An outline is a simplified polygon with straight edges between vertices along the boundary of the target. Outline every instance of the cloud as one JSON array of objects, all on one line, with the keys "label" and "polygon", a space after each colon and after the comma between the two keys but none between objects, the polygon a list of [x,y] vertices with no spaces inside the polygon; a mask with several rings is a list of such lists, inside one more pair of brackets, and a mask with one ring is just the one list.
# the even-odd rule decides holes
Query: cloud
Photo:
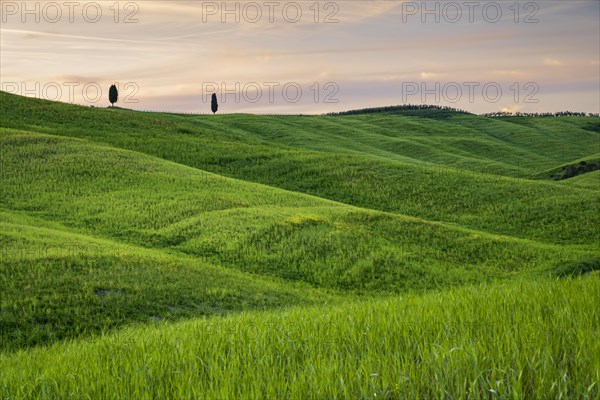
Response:
[{"label": "cloud", "polygon": [[551,58],[547,58],[545,59],[544,60],[544,65],[549,66],[562,66],[564,65],[563,62],[557,59]]},{"label": "cloud", "polygon": [[[203,4],[195,1],[139,1],[138,24],[114,23],[111,8],[114,2],[100,2],[107,17],[97,24],[86,23],[80,15],[73,23],[20,23],[20,17],[2,25],[0,32],[2,81],[19,82],[70,81],[112,83],[137,82],[141,104],[152,97],[157,106],[167,105],[173,96],[172,111],[195,109],[194,96],[198,96],[203,82],[225,82],[229,88],[236,83],[301,82],[306,88],[315,83],[337,82],[346,102],[335,106],[341,109],[401,102],[398,89],[406,81],[483,82],[507,82],[508,86],[535,81],[541,86],[540,98],[551,92],[553,82],[562,82],[565,94],[581,93],[584,86],[597,95],[598,55],[598,3],[571,1],[566,4],[554,2],[540,3],[539,24],[515,24],[511,15],[498,23],[424,24],[417,18],[410,24],[402,24],[401,1],[344,1],[326,9],[327,2],[319,2],[319,23],[314,22],[314,2],[298,2],[303,7],[303,19],[297,24],[287,23],[280,14],[285,3],[281,1],[273,24],[264,15],[261,23],[222,21],[218,13],[203,23]],[[324,105],[298,104],[257,104],[238,107],[245,110],[296,109],[320,108]],[[565,97],[574,103],[567,108],[594,111],[596,103],[575,95]],[[322,20],[333,11],[338,23],[325,24]],[[465,108],[477,110],[478,105],[465,104]],[[501,103],[488,106],[499,109]],[[128,13],[122,10],[121,19]]]},{"label": "cloud", "polygon": [[420,75],[421,79],[425,80],[438,79],[442,78],[447,74],[442,73],[426,72],[421,72]]},{"label": "cloud", "polygon": [[523,77],[526,75],[523,71],[513,70],[495,70],[491,71],[492,76],[493,75],[503,77],[513,77],[517,78],[519,77]]}]

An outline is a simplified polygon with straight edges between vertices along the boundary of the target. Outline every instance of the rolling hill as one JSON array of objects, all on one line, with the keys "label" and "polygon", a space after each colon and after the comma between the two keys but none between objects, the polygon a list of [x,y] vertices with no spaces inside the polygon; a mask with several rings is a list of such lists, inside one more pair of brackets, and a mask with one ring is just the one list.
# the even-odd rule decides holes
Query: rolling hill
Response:
[{"label": "rolling hill", "polygon": [[[600,176],[596,170],[556,182],[550,173],[600,154],[600,128],[595,117],[532,118],[526,117],[485,118],[463,113],[436,114],[390,113],[327,116],[179,115],[84,107],[21,97],[0,91],[1,196],[0,341],[0,392],[5,397],[62,397],[66,392],[78,397],[244,397],[301,397],[369,397],[375,395],[398,397],[500,393],[534,398],[544,393],[597,395],[599,376],[592,360],[600,351],[592,336],[597,329],[598,274],[592,271],[600,269]],[[491,333],[482,327],[440,335],[443,323],[474,314],[480,322],[498,326],[498,342],[477,344]],[[540,348],[515,339],[513,330],[525,320],[536,321],[524,335],[556,334]],[[243,322],[235,344],[223,332],[238,319],[261,321],[255,333]],[[111,386],[117,375],[99,377],[108,362],[132,383]],[[413,321],[421,335],[403,340],[392,339],[394,333],[407,338],[401,321]],[[297,341],[272,332],[299,320]],[[323,313],[330,316],[334,329],[325,334],[317,328]],[[213,323],[220,331],[205,339],[193,333]],[[260,354],[267,354],[257,370],[242,374]],[[501,354],[495,363],[478,359],[479,355]],[[230,369],[219,354],[233,354]],[[357,315],[359,322],[343,323],[348,315]],[[462,352],[456,360],[449,355],[456,346]],[[330,334],[327,350],[317,343]],[[568,369],[572,382],[559,382]],[[407,355],[396,362],[392,355],[404,351]],[[178,355],[198,351],[194,360]],[[574,329],[576,336],[565,338],[565,329]],[[437,387],[417,384],[436,379]],[[565,307],[547,313],[557,301]],[[239,388],[223,382],[240,381]],[[365,339],[359,332],[373,330]]]}]

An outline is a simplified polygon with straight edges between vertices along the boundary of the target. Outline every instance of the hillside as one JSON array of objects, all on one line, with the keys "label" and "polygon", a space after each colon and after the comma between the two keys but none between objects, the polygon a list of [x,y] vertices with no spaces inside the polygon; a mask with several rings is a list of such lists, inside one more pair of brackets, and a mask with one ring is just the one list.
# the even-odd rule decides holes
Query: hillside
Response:
[{"label": "hillside", "polygon": [[[101,110],[33,100],[23,101],[15,96],[3,94],[3,126],[82,138],[100,143],[144,153],[214,173],[313,195],[364,208],[397,213],[425,219],[456,224],[478,230],[559,244],[564,243],[584,244],[597,235],[598,215],[593,205],[598,203],[598,193],[545,181],[528,180],[522,175],[531,175],[599,152],[599,132],[594,118],[577,117],[525,119],[521,118],[495,119],[458,115],[459,122],[424,119],[400,116],[270,117],[240,115],[208,116],[180,116],[139,113],[121,110]],[[396,135],[400,126],[411,134],[410,142],[398,147],[407,155],[420,154],[413,148],[422,137],[441,131],[427,146],[434,154],[402,161],[373,155],[374,150],[362,144],[377,142],[371,133],[377,124],[387,135],[379,134],[378,138]],[[476,169],[459,163],[465,156],[451,144],[460,141],[490,142],[495,134],[495,141],[513,142],[507,151],[491,144],[473,147],[468,158],[479,160]],[[499,176],[498,163],[485,154],[495,152],[495,158],[506,160]],[[522,167],[537,159],[542,160],[529,169]],[[366,125],[362,118],[382,118]],[[319,144],[328,140],[334,145]],[[485,126],[489,133],[480,133]],[[354,140],[359,135],[361,144]]]},{"label": "hillside", "polygon": [[342,397],[371,399],[476,397],[495,398],[598,398],[600,342],[590,333],[599,330],[600,279],[596,277],[570,281],[540,282],[464,289],[421,296],[409,295],[391,299],[366,302],[350,302],[338,307],[294,308],[279,312],[249,312],[223,318],[198,319],[181,323],[129,328],[93,341],[73,342],[28,352],[0,355],[0,396],[8,398],[54,398],[68,395],[78,398],[338,398]]},{"label": "hillside", "polygon": [[[462,113],[424,114],[381,113],[326,116],[178,115],[83,107],[21,97],[0,92],[0,246],[0,365],[6,372],[0,379],[0,397],[54,397],[77,392],[76,397],[194,397],[216,391],[223,396],[295,397],[314,384],[313,397],[369,397],[368,390],[391,398],[435,395],[414,383],[394,387],[395,372],[381,369],[396,362],[386,355],[410,350],[395,368],[406,370],[411,382],[431,380],[443,372],[446,387],[435,388],[460,396],[466,391],[507,393],[493,381],[522,385],[517,393],[537,397],[553,384],[554,394],[597,393],[591,359],[582,358],[573,366],[560,347],[580,354],[585,345],[592,355],[600,351],[589,339],[598,319],[594,312],[600,263],[600,192],[598,170],[555,182],[550,173],[583,160],[594,160],[600,152],[597,118],[577,117],[538,118],[519,117],[490,119]],[[457,345],[454,333],[440,342],[439,322],[470,312],[490,324],[536,320],[527,335],[557,332],[541,351],[511,337],[510,324],[499,329],[500,343],[476,344],[490,332],[470,329]],[[272,363],[294,380],[270,379],[268,364],[243,377],[233,370],[220,374],[219,352],[241,354],[236,367],[238,371],[266,350]],[[220,330],[205,344],[191,334],[212,323],[224,330],[238,319],[263,321],[253,334],[245,324],[235,345]],[[322,315],[331,315],[333,345],[320,362],[316,322]],[[304,321],[295,334],[305,333],[311,348],[278,336],[264,326],[268,323],[282,330],[290,321]],[[131,379],[132,385],[109,389],[114,377],[98,375],[107,361]],[[423,334],[420,340],[394,341],[403,320],[416,322]],[[343,363],[380,376],[372,382],[345,369],[341,383],[332,372]],[[544,380],[511,372],[530,364],[537,356]],[[496,364],[473,365],[479,355],[506,351]],[[548,311],[553,303],[564,304],[564,320],[554,321]],[[198,362],[176,356],[193,348],[199,350]],[[424,370],[410,370],[414,357],[423,357]],[[344,316],[354,313],[364,319],[346,326]],[[204,367],[198,386],[184,383]],[[73,354],[89,354],[91,364],[72,360]],[[454,347],[465,349],[457,361],[447,357]],[[163,354],[157,350],[165,341],[178,350]],[[377,327],[364,343],[360,337],[365,327]],[[139,366],[146,352],[154,357],[145,370]],[[567,368],[573,383],[556,383]],[[578,329],[577,338],[563,338],[564,329]],[[234,377],[243,383],[237,389],[222,383]],[[165,364],[179,373],[167,376],[158,370]],[[360,346],[369,349],[367,359],[356,358]],[[73,384],[63,381],[68,369],[74,375]],[[132,347],[120,347],[122,338],[131,338]],[[119,348],[123,357],[106,361]],[[254,334],[265,340],[253,348]],[[469,376],[473,389],[460,385]],[[511,306],[501,302],[506,291]],[[474,379],[480,368],[490,371]],[[440,350],[422,352],[422,345]],[[553,356],[565,361],[554,366]]]}]

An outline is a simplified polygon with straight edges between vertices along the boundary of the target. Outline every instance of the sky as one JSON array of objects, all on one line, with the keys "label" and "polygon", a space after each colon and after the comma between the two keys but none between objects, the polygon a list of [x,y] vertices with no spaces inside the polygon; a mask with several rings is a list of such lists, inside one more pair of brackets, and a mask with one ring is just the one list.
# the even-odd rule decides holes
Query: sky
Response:
[{"label": "sky", "polygon": [[28,96],[100,107],[108,106],[108,88],[115,83],[119,89],[118,106],[142,110],[199,113],[210,113],[210,94],[217,93],[220,113],[320,113],[399,104],[432,104],[459,108],[475,113],[502,111],[542,112],[566,110],[600,113],[600,0],[589,1],[287,1],[0,1],[0,89]]}]

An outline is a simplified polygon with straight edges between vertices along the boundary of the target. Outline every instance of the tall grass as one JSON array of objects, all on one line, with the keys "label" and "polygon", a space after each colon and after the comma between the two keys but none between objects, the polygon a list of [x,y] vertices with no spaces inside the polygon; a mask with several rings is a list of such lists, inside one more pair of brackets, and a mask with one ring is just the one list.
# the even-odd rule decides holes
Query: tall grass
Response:
[{"label": "tall grass", "polygon": [[135,398],[139,399],[162,398],[279,398],[302,399],[340,398],[387,399],[423,398],[474,399],[514,398],[531,399],[566,398],[596,399],[600,394],[600,342],[597,337],[600,326],[600,280],[596,276],[560,281],[515,282],[509,285],[477,286],[423,295],[412,295],[365,302],[349,302],[338,307],[297,308],[279,312],[252,313],[143,328],[135,327],[89,342],[76,342],[0,356],[0,395],[6,399],[35,398]]}]

